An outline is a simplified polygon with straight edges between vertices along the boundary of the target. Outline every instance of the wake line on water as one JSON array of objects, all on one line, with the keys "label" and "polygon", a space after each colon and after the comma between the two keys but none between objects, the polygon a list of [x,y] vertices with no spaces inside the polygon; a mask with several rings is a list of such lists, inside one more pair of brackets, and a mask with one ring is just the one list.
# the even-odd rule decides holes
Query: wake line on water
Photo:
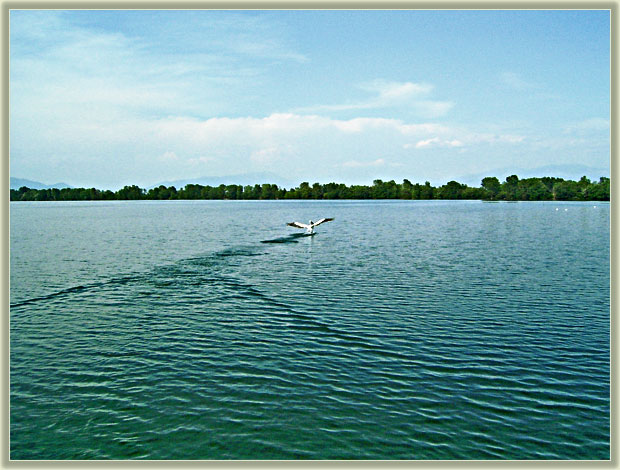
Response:
[{"label": "wake line on water", "polygon": [[[229,248],[203,256],[185,259],[171,265],[158,267],[150,273],[136,274],[107,280],[69,287],[49,294],[28,299],[10,304],[10,308],[16,308],[63,297],[117,285],[126,285],[133,282],[145,281],[156,288],[165,287],[171,284],[170,278],[176,278],[180,280],[190,278],[196,278],[200,280],[200,284],[220,284],[238,292],[242,291],[246,296],[256,298],[294,316],[303,317],[307,316],[288,305],[270,297],[252,286],[241,282],[233,277],[218,275],[208,278],[197,276],[198,273],[186,269],[191,265],[203,268],[211,268],[215,271],[226,262],[228,258],[262,256],[265,252],[257,251],[255,246],[239,246]],[[291,238],[298,238],[306,234],[293,234]],[[169,282],[161,282],[164,277]]]},{"label": "wake line on water", "polygon": [[135,276],[127,276],[120,278],[116,278],[105,281],[71,287],[46,295],[25,300],[11,304],[10,305],[10,309],[48,300],[52,300],[58,297],[79,293],[111,285],[123,285],[136,280],[140,279],[141,276],[133,275]]},{"label": "wake line on water", "polygon": [[[87,284],[69,287],[49,294],[28,299],[10,304],[9,307],[14,308],[24,306],[73,294],[87,292],[96,289],[116,285],[125,285],[134,282],[146,279],[154,278],[148,274],[134,274],[130,275]],[[192,258],[180,261],[178,264],[183,264],[194,261],[203,261],[195,264],[206,265],[207,259],[215,260],[232,256],[259,256],[260,254],[250,252],[239,248],[232,248],[226,249],[209,255],[198,258]],[[168,271],[170,267],[174,267],[174,265],[159,268],[160,272]],[[155,271],[155,276],[157,275],[157,271]]]},{"label": "wake line on water", "polygon": [[369,339],[335,329],[327,323],[317,320],[315,315],[306,313],[285,303],[275,299],[270,296],[265,294],[254,287],[232,278],[221,278],[220,282],[238,291],[243,288],[246,297],[253,297],[282,311],[288,316],[305,323],[304,325],[300,324],[294,326],[299,329],[316,330],[326,333],[336,340],[345,343],[347,347],[357,347],[361,349],[371,350],[384,356],[389,356],[408,360],[412,359],[409,356],[398,352],[391,352],[374,343],[370,342]]},{"label": "wake line on water", "polygon": [[[170,285],[176,281],[186,285],[221,285],[230,289],[242,298],[254,298],[267,305],[280,312],[286,317],[299,321],[294,327],[321,331],[344,345],[361,348],[385,355],[390,353],[379,344],[374,343],[365,338],[335,329],[327,323],[316,318],[316,315],[308,313],[268,295],[253,286],[233,277],[217,273],[218,269],[228,265],[230,258],[262,256],[268,253],[254,245],[246,245],[229,248],[199,257],[185,259],[170,265],[156,267],[149,273],[135,274],[67,288],[50,294],[10,304],[11,309],[56,299],[60,297],[83,293],[112,286],[123,285],[141,281],[157,290]],[[296,243],[296,239],[309,235],[296,233],[280,239],[261,241],[261,243]],[[409,359],[406,355],[394,354],[402,359]],[[205,267],[209,270],[209,276],[205,277]],[[191,266],[200,267],[195,272]]]}]

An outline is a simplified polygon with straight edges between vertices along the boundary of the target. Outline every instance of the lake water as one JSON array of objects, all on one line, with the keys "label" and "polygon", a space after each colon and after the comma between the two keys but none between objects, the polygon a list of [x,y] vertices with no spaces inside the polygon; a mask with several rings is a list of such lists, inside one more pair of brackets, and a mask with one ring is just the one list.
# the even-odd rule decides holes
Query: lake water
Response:
[{"label": "lake water", "polygon": [[[476,201],[142,201],[130,202],[11,203],[10,225],[10,452],[13,459],[610,459],[610,209],[606,203],[484,203]],[[291,237],[297,231],[284,223],[335,216],[335,221],[319,226],[314,237]]]}]

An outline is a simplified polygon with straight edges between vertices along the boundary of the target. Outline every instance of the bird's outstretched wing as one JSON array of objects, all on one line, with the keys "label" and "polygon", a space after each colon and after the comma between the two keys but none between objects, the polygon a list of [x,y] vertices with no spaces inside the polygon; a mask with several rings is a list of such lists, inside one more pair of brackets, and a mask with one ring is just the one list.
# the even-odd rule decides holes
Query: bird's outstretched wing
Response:
[{"label": "bird's outstretched wing", "polygon": [[334,220],[334,218],[323,218],[319,220],[318,221],[313,223],[313,226],[317,226],[323,223],[324,222],[326,222]]},{"label": "bird's outstretched wing", "polygon": [[306,229],[311,228],[306,224],[305,224],[298,222],[290,222],[292,223],[287,223],[288,226],[291,226],[299,228],[304,228]]}]

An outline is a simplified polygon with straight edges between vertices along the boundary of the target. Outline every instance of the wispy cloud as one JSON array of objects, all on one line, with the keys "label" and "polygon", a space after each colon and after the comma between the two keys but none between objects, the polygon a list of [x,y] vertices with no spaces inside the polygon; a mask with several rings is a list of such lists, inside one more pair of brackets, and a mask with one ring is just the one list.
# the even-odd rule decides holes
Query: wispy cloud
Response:
[{"label": "wispy cloud", "polygon": [[166,162],[173,161],[178,161],[179,159],[175,152],[167,151],[159,157],[159,160]]},{"label": "wispy cloud", "polygon": [[426,98],[433,91],[433,86],[426,83],[400,82],[381,80],[375,80],[370,82],[359,84],[357,88],[372,94],[365,99],[336,104],[324,104],[297,109],[296,112],[323,112],[364,110],[394,108],[408,108],[420,115],[426,117],[436,117],[445,115],[455,104],[449,101],[440,101],[430,100]]},{"label": "wispy cloud", "polygon": [[279,33],[257,18],[244,16],[210,18],[188,28],[172,15],[154,23],[161,27],[161,34],[144,36],[139,28],[132,34],[101,28],[87,28],[65,11],[25,12],[11,12],[11,99],[16,118],[23,114],[31,117],[35,109],[49,120],[115,119],[119,116],[164,114],[175,115],[203,115],[206,109],[212,115],[230,111],[241,97],[252,98],[241,93],[248,82],[257,83],[261,74],[273,61],[304,62],[307,58],[288,46]]},{"label": "wispy cloud", "polygon": [[[324,116],[288,113],[274,114],[263,117],[252,117],[196,119],[187,117],[145,118],[140,117],[126,118],[97,128],[90,122],[76,122],[71,128],[55,122],[47,122],[47,132],[40,135],[38,142],[21,144],[19,151],[21,168],[41,164],[29,159],[42,144],[51,150],[48,154],[64,155],[72,160],[72,173],[80,178],[80,185],[92,178],[116,180],[119,174],[140,168],[140,179],[134,183],[150,184],[159,180],[186,178],[196,174],[211,175],[263,171],[279,172],[293,178],[329,173],[334,166],[347,170],[404,168],[416,161],[414,157],[428,151],[452,152],[461,148],[487,146],[502,148],[519,144],[518,136],[487,134],[473,130],[430,123],[410,123],[398,119],[372,118],[337,119]],[[114,158],[114,165],[109,165],[110,157]]]},{"label": "wispy cloud", "polygon": [[[390,135],[395,138],[407,139],[413,136],[423,137],[415,143],[418,148],[436,144],[455,147],[478,143],[519,143],[524,140],[524,136],[508,134],[496,134],[472,131],[461,127],[453,127],[431,123],[407,123],[398,119],[376,118],[355,118],[346,120],[317,115],[309,115],[289,113],[275,113],[262,118],[249,117],[237,118],[214,118],[203,120],[188,118],[170,118],[155,120],[150,125],[158,136],[175,136],[188,142],[203,143],[207,144],[243,135],[246,143],[253,140],[263,140],[267,142],[273,142],[285,137],[290,140],[319,133],[329,133],[341,135],[345,137],[349,134],[361,134]],[[268,148],[276,148],[269,144]]]},{"label": "wispy cloud", "polygon": [[294,153],[294,145],[288,144],[286,145],[273,145],[255,150],[250,154],[250,159],[251,161],[260,165],[271,165],[281,159],[289,157]]},{"label": "wispy cloud", "polygon": [[383,166],[386,164],[385,159],[381,158],[371,161],[362,161],[352,160],[342,163],[342,167],[349,168],[355,168],[374,167]]},{"label": "wispy cloud", "polygon": [[449,147],[461,147],[465,144],[458,139],[448,140],[443,140],[437,137],[432,138],[418,141],[414,144],[406,144],[402,147],[406,149],[410,148],[414,148],[418,149],[423,148],[434,146]]},{"label": "wispy cloud", "polygon": [[378,95],[374,98],[369,100],[368,103],[374,106],[385,106],[396,105],[409,100],[416,99],[422,96],[428,95],[433,89],[432,85],[425,83],[399,82],[380,80],[375,80],[370,82],[360,84],[359,88]]},{"label": "wispy cloud", "polygon": [[610,124],[608,119],[600,118],[589,118],[572,124],[568,126],[563,130],[565,134],[581,133],[596,132],[608,132],[610,129]]},{"label": "wispy cloud", "polygon": [[538,84],[534,82],[524,78],[521,74],[513,72],[503,72],[500,76],[500,81],[511,88],[522,91],[537,89],[541,87]]}]

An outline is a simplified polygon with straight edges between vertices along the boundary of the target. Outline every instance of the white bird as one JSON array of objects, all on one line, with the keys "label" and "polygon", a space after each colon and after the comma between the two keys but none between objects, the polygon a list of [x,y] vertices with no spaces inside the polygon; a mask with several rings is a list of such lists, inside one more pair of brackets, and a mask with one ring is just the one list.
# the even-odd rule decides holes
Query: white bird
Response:
[{"label": "white bird", "polygon": [[298,228],[304,228],[306,229],[306,233],[314,233],[314,227],[315,227],[325,222],[326,222],[334,220],[334,218],[323,218],[314,223],[311,219],[308,224],[301,223],[299,222],[295,222],[287,223],[288,226],[292,226]]}]

